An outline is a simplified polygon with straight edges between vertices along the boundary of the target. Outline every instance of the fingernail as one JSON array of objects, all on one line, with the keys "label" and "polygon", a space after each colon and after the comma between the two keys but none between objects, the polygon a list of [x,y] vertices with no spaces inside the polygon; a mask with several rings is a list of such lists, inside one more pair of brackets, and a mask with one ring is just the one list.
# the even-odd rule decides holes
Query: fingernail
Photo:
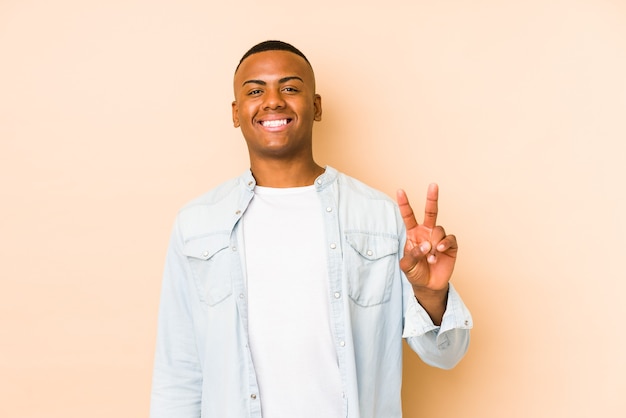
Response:
[{"label": "fingernail", "polygon": [[443,244],[439,244],[441,245],[438,245],[437,249],[440,251],[443,251],[445,249],[445,245]]},{"label": "fingernail", "polygon": [[420,251],[421,249],[422,253],[426,253],[426,252],[430,251],[430,247],[431,247],[429,242],[427,241],[424,242],[420,244]]},{"label": "fingernail", "polygon": [[432,254],[428,256],[427,259],[430,264],[434,264],[436,261],[436,257]]}]

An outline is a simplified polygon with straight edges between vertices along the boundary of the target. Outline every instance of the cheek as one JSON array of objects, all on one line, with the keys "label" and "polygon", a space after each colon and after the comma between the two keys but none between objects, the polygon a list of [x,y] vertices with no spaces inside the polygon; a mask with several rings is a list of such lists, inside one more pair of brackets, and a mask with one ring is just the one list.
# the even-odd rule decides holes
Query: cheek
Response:
[{"label": "cheek", "polygon": [[303,101],[299,101],[292,104],[291,107],[296,110],[298,114],[307,119],[312,118],[315,113],[315,108],[312,103],[307,102]]},{"label": "cheek", "polygon": [[244,103],[244,105],[239,107],[238,112],[238,117],[240,118],[240,122],[251,118],[254,113],[254,111],[253,107],[249,105],[247,107]]}]

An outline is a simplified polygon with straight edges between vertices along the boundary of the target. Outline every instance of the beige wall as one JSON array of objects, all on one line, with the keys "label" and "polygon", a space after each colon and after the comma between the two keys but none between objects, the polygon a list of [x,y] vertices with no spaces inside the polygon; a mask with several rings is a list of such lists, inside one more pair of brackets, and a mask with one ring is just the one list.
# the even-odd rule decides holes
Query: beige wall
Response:
[{"label": "beige wall", "polygon": [[177,209],[189,199],[247,168],[247,155],[240,133],[230,125],[231,75],[240,56],[251,44],[274,37],[300,46],[314,64],[324,104],[324,120],[316,126],[316,155],[320,164],[330,164],[392,195],[397,187],[405,187],[416,206],[422,207],[426,184],[436,180],[441,186],[440,222],[460,238],[461,253],[454,281],[474,313],[475,327],[468,356],[454,371],[430,369],[407,352],[403,393],[406,418],[619,417],[626,415],[625,273],[622,264],[625,251],[626,31],[626,3],[617,0],[483,1],[329,1],[298,3],[233,2],[233,6],[216,6],[207,1],[137,0],[0,0],[0,417],[147,417],[160,278],[169,231]]}]

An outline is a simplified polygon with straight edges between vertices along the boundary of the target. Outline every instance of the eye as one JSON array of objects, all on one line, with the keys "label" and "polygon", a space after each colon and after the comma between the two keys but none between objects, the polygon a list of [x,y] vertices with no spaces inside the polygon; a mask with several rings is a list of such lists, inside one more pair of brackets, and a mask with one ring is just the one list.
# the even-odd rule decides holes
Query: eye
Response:
[{"label": "eye", "polygon": [[260,89],[253,89],[247,93],[248,96],[252,96],[257,95],[262,93],[262,90]]},{"label": "eye", "polygon": [[300,91],[296,88],[291,86],[287,86],[289,87],[284,87],[282,90],[287,93],[296,93]]}]

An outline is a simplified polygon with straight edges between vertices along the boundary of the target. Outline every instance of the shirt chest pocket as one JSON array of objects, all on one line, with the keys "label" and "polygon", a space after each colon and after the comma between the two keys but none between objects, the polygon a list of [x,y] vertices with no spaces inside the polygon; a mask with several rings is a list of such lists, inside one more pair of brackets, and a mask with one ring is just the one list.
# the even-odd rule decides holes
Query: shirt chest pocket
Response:
[{"label": "shirt chest pocket", "polygon": [[232,283],[230,271],[230,266],[232,262],[231,257],[233,256],[229,250],[229,236],[226,234],[215,234],[210,236],[189,240],[184,245],[183,252],[187,257],[199,298],[203,302],[211,306],[215,305],[222,301],[232,294]]},{"label": "shirt chest pocket", "polygon": [[360,306],[372,306],[387,302],[391,294],[393,280],[396,271],[399,267],[397,255],[399,246],[399,242],[397,238],[358,232],[346,233],[347,244],[345,254],[350,299]]}]

